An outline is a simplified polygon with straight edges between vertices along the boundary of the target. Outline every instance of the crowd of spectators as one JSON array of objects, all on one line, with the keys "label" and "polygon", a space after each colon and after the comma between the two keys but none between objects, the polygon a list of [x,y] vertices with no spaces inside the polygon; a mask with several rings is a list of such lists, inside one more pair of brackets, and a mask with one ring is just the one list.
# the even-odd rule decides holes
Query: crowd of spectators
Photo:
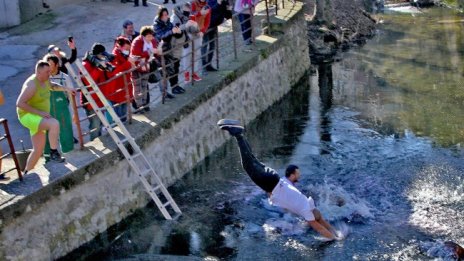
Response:
[{"label": "crowd of spectators", "polygon": [[[236,0],[235,4],[226,0],[193,0],[173,7],[171,14],[166,7],[159,7],[152,25],[142,25],[140,32],[136,31],[133,21],[127,20],[122,23],[122,31],[115,39],[110,53],[102,43],[95,43],[84,55],[82,61],[83,66],[122,122],[127,121],[129,112],[144,113],[150,110],[150,83],[158,83],[162,98],[171,99],[186,92],[185,86],[193,81],[201,81],[204,75],[218,70],[211,64],[215,53],[218,31],[217,27],[227,19],[231,19],[234,10],[240,19],[244,43],[248,44],[252,43],[250,16],[256,3],[251,0]],[[21,124],[29,129],[33,146],[32,152],[28,157],[24,175],[34,168],[39,158],[44,154],[46,161],[64,162],[65,158],[61,155],[74,149],[78,134],[73,132],[73,124],[80,124],[81,120],[77,115],[76,108],[84,111],[88,119],[89,136],[92,141],[103,133],[103,126],[93,107],[81,92],[76,107],[70,102],[75,100],[78,88],[68,75],[66,64],[73,64],[77,58],[77,49],[73,38],[69,36],[68,43],[70,56],[53,44],[49,46],[45,56],[37,62],[35,72],[24,83],[16,104],[18,117]],[[89,79],[82,74],[82,83],[89,92],[95,87]],[[103,103],[94,92],[91,97],[99,108],[103,107]],[[113,122],[112,116],[106,113],[107,122]],[[134,0],[134,6],[139,6],[139,0]],[[147,6],[147,1],[142,0],[142,5]]]}]

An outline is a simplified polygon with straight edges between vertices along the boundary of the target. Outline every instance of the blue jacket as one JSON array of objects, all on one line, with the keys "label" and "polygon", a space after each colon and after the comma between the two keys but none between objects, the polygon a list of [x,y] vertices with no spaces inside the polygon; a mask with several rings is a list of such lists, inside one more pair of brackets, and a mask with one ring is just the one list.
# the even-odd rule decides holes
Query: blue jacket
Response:
[{"label": "blue jacket", "polygon": [[154,29],[156,39],[157,39],[159,43],[162,39],[165,43],[170,43],[173,34],[172,30],[173,28],[173,24],[172,24],[169,19],[167,22],[165,22],[158,18],[160,17],[156,17],[154,21],[153,29]]},{"label": "blue jacket", "polygon": [[[217,27],[218,26],[223,23],[224,20],[226,15],[227,9],[228,4],[229,6],[228,0],[222,0],[221,4],[219,5],[217,1],[218,0],[208,0],[207,4],[211,9],[211,18],[209,28]],[[241,0],[236,0],[239,1]]]}]

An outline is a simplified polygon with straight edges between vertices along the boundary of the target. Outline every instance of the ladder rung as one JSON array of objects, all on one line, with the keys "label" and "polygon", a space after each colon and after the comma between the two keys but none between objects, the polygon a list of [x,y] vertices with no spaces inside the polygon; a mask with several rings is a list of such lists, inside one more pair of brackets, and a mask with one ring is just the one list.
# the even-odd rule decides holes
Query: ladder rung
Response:
[{"label": "ladder rung", "polygon": [[170,200],[169,202],[168,200],[167,202],[163,204],[163,206],[164,208],[171,204]]},{"label": "ladder rung", "polygon": [[129,156],[132,158],[132,160],[137,157],[141,155],[141,153],[136,153],[132,155]]},{"label": "ladder rung", "polygon": [[155,192],[163,186],[160,185],[156,185],[158,186],[153,187],[153,191]]},{"label": "ladder rung", "polygon": [[117,126],[118,127],[119,126],[118,123],[115,122],[111,124],[108,126],[111,128],[113,128]]},{"label": "ladder rung", "polygon": [[121,139],[115,142],[118,143],[123,144],[127,141],[129,140],[126,138],[122,139]]},{"label": "ladder rung", "polygon": [[140,174],[143,176],[144,176],[152,171],[150,170],[152,169],[148,169],[144,171]]}]

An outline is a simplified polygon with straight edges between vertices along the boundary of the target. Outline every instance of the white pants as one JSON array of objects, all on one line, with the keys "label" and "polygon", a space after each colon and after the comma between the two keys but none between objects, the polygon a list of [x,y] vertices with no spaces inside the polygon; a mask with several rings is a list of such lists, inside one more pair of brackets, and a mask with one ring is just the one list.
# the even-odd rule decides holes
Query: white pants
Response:
[{"label": "white pants", "polygon": [[[192,45],[190,41],[188,48],[183,48],[182,52],[181,65],[180,72],[192,72]],[[198,37],[197,37],[193,39],[194,43],[194,62],[195,60],[194,67],[194,73],[197,73],[201,71],[202,65],[201,60],[202,62],[201,56],[202,38]]]}]

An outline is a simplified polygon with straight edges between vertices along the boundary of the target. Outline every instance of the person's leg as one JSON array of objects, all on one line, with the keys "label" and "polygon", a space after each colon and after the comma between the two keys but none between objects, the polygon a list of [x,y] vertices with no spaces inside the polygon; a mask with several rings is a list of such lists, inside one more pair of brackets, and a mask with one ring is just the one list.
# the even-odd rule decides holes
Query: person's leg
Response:
[{"label": "person's leg", "polygon": [[52,118],[45,119],[44,117],[41,122],[39,126],[39,132],[48,131],[48,138],[51,150],[57,150],[58,146],[60,129],[59,123],[56,119]]},{"label": "person's leg", "polygon": [[247,14],[240,14],[238,15],[241,27],[242,32],[242,36],[245,42],[249,42],[248,41],[251,35],[251,21],[250,19],[251,15]]},{"label": "person's leg", "polygon": [[[208,44],[210,33],[209,29],[208,29],[207,33],[204,34],[202,39],[201,48],[201,57],[202,65],[203,67],[207,66],[207,60]],[[196,47],[196,44],[195,45]]]},{"label": "person's leg", "polygon": [[[202,72],[204,68],[202,64],[202,55],[202,51],[199,49],[201,48],[195,48],[194,59],[194,73],[192,76],[193,79],[191,80],[200,81],[201,79],[199,76],[200,72]],[[202,43],[202,38],[199,38],[199,37],[192,40],[196,43],[193,45],[197,46],[200,46]]]},{"label": "person's leg", "polygon": [[172,65],[174,69],[174,74],[170,75],[169,76],[169,81],[172,89],[178,87],[178,79],[179,65],[179,61],[178,59],[174,59],[169,62],[173,63],[173,65]]},{"label": "person's leg", "polygon": [[218,124],[222,130],[226,130],[233,136],[236,138],[240,153],[243,168],[255,184],[267,192],[272,192],[274,188],[279,182],[280,178],[276,171],[266,166],[257,159],[253,154],[250,146],[245,138],[242,134],[243,130],[243,127],[236,125],[220,125],[221,120]]},{"label": "person's leg", "polygon": [[32,136],[31,137],[32,144],[33,148],[27,160],[25,168],[25,172],[27,172],[33,169],[37,163],[40,158],[43,151],[45,145],[46,135],[44,131],[38,131],[37,133]]},{"label": "person's leg", "polygon": [[135,103],[135,104],[137,108],[143,105],[143,99],[142,84],[142,80],[141,73],[136,71],[134,71],[133,73],[132,71],[133,79],[133,95]]},{"label": "person's leg", "polygon": [[[90,140],[92,141],[96,138],[100,136],[101,136],[101,122],[97,115],[93,115],[93,116],[87,119],[89,120],[89,124]],[[88,117],[95,113],[94,112],[93,110],[86,108],[85,107],[85,111],[87,116]]]},{"label": "person's leg", "polygon": [[207,68],[209,68],[213,67],[211,63],[215,52],[216,44],[216,39],[218,34],[218,30],[217,27],[215,28],[209,30],[211,30],[209,38],[209,45],[207,57],[207,66],[210,66]]},{"label": "person's leg", "polygon": [[184,83],[186,84],[190,82],[191,77],[190,72],[191,74],[191,50],[192,46],[190,43],[188,48],[183,48],[182,52],[181,65],[181,70],[184,74]]}]

